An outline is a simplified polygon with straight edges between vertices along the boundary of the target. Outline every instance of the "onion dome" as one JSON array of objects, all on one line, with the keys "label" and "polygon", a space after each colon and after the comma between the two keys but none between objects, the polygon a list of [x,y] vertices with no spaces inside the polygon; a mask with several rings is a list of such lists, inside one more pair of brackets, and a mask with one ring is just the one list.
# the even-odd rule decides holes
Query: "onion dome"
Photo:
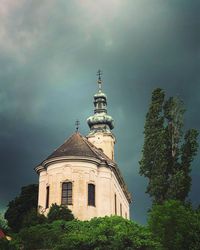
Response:
[{"label": "onion dome", "polygon": [[108,132],[114,128],[114,121],[112,117],[107,114],[107,98],[106,94],[102,92],[102,87],[101,72],[99,69],[98,74],[99,78],[98,79],[99,90],[97,91],[99,92],[94,95],[94,107],[95,107],[94,111],[94,115],[90,116],[87,120],[87,122],[90,128],[91,132],[101,131]]}]

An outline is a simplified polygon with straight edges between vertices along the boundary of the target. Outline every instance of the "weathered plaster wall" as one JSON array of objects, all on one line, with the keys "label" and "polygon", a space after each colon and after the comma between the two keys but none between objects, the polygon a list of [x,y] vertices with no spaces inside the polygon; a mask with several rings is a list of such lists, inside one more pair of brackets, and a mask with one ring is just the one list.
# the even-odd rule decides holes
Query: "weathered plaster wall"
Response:
[{"label": "weathered plaster wall", "polygon": [[114,136],[110,133],[111,134],[106,133],[98,132],[93,135],[89,135],[88,137],[88,141],[90,142],[98,148],[102,149],[105,155],[106,154],[110,159],[114,160],[114,148],[115,140]]},{"label": "weathered plaster wall", "polygon": [[[72,211],[76,218],[82,220],[86,220],[90,219],[94,217],[100,217],[108,215],[115,215],[115,202],[114,198],[116,193],[117,199],[117,214],[120,215],[120,202],[122,205],[122,215],[125,219],[127,213],[127,218],[129,218],[129,204],[114,174],[111,169],[104,166],[99,166],[95,163],[82,161],[71,161],[65,162],[53,163],[47,167],[47,170],[40,172],[39,181],[39,198],[38,202],[39,210],[42,213],[47,214],[49,209],[45,209],[46,203],[46,188],[48,185],[50,190],[49,197],[49,204],[56,203],[61,205],[61,195],[62,183],[65,181],[71,181],[73,184],[73,205],[68,206]],[[96,198],[96,202],[95,207],[91,206],[88,206],[88,183],[92,183],[95,184]]]}]

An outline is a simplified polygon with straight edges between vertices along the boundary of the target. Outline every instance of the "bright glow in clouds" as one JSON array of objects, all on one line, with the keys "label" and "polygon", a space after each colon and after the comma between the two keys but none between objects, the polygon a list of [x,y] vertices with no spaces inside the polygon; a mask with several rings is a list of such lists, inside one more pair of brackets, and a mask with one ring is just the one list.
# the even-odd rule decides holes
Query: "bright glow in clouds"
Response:
[{"label": "bright glow in clouds", "polygon": [[20,6],[23,5],[24,1],[20,0],[19,1],[13,0],[1,0],[0,3],[0,16],[1,18],[9,15],[10,13],[11,15],[12,10],[15,9],[15,8]]},{"label": "bright glow in clouds", "polygon": [[84,17],[87,21],[87,35],[88,39],[91,38],[92,34],[97,31],[100,35],[104,41],[104,44],[107,48],[113,45],[112,31],[110,27],[120,15],[120,11],[123,1],[119,0],[100,0],[102,1],[96,0],[80,0],[76,2],[78,7],[80,5],[80,9]]},{"label": "bright glow in clouds", "polygon": [[81,7],[91,19],[95,25],[98,25],[102,23],[102,22],[106,22],[112,20],[112,19],[117,17],[119,13],[122,2],[122,0],[98,0],[79,0],[78,2],[77,0],[77,5],[81,4]]}]

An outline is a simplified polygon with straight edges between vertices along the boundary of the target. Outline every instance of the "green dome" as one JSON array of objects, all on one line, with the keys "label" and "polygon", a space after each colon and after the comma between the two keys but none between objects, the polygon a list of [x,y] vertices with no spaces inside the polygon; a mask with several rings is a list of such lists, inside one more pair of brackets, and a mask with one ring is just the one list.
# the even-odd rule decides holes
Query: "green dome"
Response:
[{"label": "green dome", "polygon": [[102,98],[107,99],[107,98],[106,94],[100,91],[94,95],[94,99]]},{"label": "green dome", "polygon": [[97,113],[92,116],[91,116],[87,119],[87,123],[92,130],[93,126],[98,125],[107,125],[111,131],[114,127],[114,122],[113,118],[105,113]]}]

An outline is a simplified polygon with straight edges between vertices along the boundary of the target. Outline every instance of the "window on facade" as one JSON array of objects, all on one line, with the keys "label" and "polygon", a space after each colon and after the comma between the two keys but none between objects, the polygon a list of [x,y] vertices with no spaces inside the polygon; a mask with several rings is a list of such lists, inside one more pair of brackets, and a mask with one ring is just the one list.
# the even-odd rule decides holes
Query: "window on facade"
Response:
[{"label": "window on facade", "polygon": [[88,184],[88,205],[91,206],[95,206],[95,185],[93,184]]},{"label": "window on facade", "polygon": [[114,197],[114,201],[115,205],[114,203],[115,211],[115,215],[117,215],[117,198],[116,193]]},{"label": "window on facade", "polygon": [[47,186],[46,189],[46,209],[49,208],[49,186]]},{"label": "window on facade", "polygon": [[72,182],[64,182],[62,185],[62,197],[61,204],[64,205],[72,205]]},{"label": "window on facade", "polygon": [[120,216],[122,216],[122,204],[120,202]]}]

